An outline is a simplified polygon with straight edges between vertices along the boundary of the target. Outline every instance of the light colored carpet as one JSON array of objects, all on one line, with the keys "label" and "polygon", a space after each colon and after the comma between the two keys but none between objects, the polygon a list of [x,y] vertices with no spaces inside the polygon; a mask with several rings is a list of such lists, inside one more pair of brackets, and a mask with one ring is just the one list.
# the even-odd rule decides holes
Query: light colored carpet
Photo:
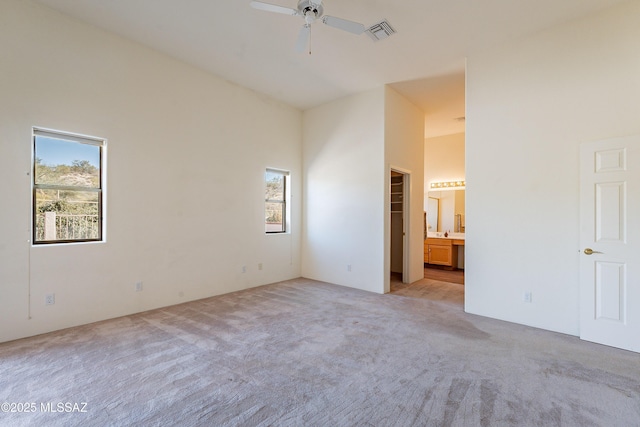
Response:
[{"label": "light colored carpet", "polygon": [[[379,295],[304,279],[299,279],[7,343],[0,345],[0,402],[35,402],[39,407],[36,413],[0,413],[0,425],[71,426],[171,425],[190,426],[514,426],[637,426],[640,422],[640,355],[584,342],[572,337],[465,314],[459,300],[463,285],[449,285],[448,296],[442,293],[443,282],[420,281],[414,288],[406,287],[395,294]],[[87,403],[86,413],[41,413],[40,403]]]}]

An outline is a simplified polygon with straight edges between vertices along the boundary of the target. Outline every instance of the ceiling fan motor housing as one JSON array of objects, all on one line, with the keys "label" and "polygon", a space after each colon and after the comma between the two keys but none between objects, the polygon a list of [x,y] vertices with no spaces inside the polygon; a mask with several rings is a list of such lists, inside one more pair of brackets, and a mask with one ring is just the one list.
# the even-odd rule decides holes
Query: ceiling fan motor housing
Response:
[{"label": "ceiling fan motor housing", "polygon": [[305,0],[299,0],[297,8],[302,16],[307,16],[308,13],[312,13],[316,19],[322,16],[323,12],[323,7],[321,1]]}]

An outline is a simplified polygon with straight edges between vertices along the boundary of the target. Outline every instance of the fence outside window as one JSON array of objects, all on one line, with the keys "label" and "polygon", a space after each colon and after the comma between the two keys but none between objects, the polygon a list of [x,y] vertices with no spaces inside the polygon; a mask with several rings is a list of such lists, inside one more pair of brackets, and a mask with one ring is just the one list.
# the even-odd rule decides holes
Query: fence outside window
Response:
[{"label": "fence outside window", "polygon": [[63,241],[74,240],[90,240],[99,238],[99,219],[98,215],[61,214],[56,212],[45,212],[37,214],[36,220],[37,224],[36,229],[37,233],[36,237],[38,241],[52,241],[59,240]]}]

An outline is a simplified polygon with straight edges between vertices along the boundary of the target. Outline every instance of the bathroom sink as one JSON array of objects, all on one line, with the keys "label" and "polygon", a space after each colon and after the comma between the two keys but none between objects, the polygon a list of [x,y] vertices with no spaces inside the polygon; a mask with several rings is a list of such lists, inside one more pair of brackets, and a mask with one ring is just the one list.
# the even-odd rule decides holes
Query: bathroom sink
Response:
[{"label": "bathroom sink", "polygon": [[465,239],[465,233],[449,233],[447,237],[444,236],[445,232],[429,232],[427,236],[429,238],[443,238],[463,240]]}]

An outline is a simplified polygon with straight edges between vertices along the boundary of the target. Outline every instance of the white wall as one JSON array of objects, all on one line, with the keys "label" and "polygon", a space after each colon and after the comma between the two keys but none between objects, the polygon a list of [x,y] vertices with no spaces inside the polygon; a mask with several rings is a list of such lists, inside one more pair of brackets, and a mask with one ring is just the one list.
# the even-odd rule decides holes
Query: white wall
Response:
[{"label": "white wall", "polygon": [[424,177],[425,193],[429,191],[429,183],[434,182],[465,180],[465,133],[458,133],[432,138],[428,138],[424,140]]},{"label": "white wall", "polygon": [[314,279],[380,293],[389,292],[390,244],[389,197],[390,167],[411,173],[411,191],[409,277],[412,282],[423,278],[423,234],[422,225],[424,113],[391,88],[383,87],[374,90],[340,99],[306,111],[303,115],[304,225],[302,267],[303,276]]},{"label": "white wall", "polygon": [[[440,198],[440,231],[454,230],[455,216],[459,209],[464,210],[464,197],[458,206],[455,194],[463,194],[456,191],[430,191],[430,183],[437,182],[465,180],[465,132],[424,139],[425,150],[424,161],[424,210],[428,212],[428,196]],[[437,224],[432,224],[432,231],[436,231]]]},{"label": "white wall", "polygon": [[[466,197],[467,225],[465,309],[469,312],[576,335],[579,331],[579,289],[578,276],[579,254],[579,146],[580,142],[640,133],[640,56],[637,49],[640,36],[640,3],[632,1],[592,16],[555,27],[529,38],[468,58],[466,131],[467,185]],[[529,304],[523,302],[524,291],[532,291],[533,302]]]},{"label": "white wall", "polygon": [[[0,342],[21,337],[300,276],[301,188],[301,161],[302,113],[130,42],[72,20],[29,1],[4,0],[0,4],[0,201]],[[30,247],[30,177],[32,125],[108,138],[107,243]],[[264,171],[267,166],[292,171],[292,234],[264,236]],[[56,293],[56,305],[44,306],[45,293]],[[144,291],[135,293],[134,283],[144,281]],[[257,263],[263,263],[265,269],[257,271]],[[242,264],[247,266],[247,273],[241,273]]]},{"label": "white wall", "polygon": [[304,277],[380,293],[384,292],[385,240],[385,188],[387,184],[385,171],[384,128],[385,114],[384,110],[385,90],[381,88],[340,99],[304,112],[303,120],[304,222],[305,226],[302,249],[302,273]]},{"label": "white wall", "polygon": [[[410,283],[424,278],[424,228],[423,224],[424,186],[424,112],[390,87],[386,87],[385,94],[385,133],[386,183],[390,178],[389,172],[392,167],[404,173],[410,173],[410,200],[409,223],[407,228],[409,239],[409,253],[404,255],[409,260],[408,276],[405,280]],[[385,228],[389,236],[390,215],[385,215]],[[385,292],[389,292],[389,275],[385,275],[386,279]],[[386,262],[389,261],[390,248],[386,246],[385,250]],[[385,206],[389,206],[388,192]]]}]

